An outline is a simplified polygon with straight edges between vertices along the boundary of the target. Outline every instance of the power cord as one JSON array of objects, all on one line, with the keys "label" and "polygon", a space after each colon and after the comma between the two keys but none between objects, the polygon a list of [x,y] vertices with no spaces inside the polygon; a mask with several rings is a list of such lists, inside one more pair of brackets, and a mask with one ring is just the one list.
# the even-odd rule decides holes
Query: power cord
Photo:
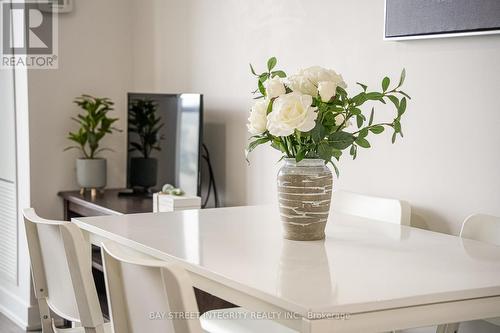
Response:
[{"label": "power cord", "polygon": [[210,155],[208,149],[204,143],[202,145],[203,149],[203,152],[202,157],[206,162],[208,167],[209,175],[209,181],[207,194],[205,199],[203,203],[202,204],[202,208],[205,208],[207,205],[213,188],[214,200],[214,204],[216,208],[220,206],[219,201],[218,195],[215,178],[213,170],[210,159]]}]

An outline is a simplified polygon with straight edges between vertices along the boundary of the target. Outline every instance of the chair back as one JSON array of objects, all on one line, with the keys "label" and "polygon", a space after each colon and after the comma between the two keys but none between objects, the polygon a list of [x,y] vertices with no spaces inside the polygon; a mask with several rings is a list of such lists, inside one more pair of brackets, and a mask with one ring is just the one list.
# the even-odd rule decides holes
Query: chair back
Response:
[{"label": "chair back", "polygon": [[[500,246],[500,217],[493,216],[484,214],[473,214],[466,218],[463,223],[462,228],[460,233],[460,237],[470,239],[476,240]],[[500,318],[495,318],[491,319],[487,319],[488,322],[495,325],[500,326]]]},{"label": "chair back", "polygon": [[493,244],[496,245],[500,245],[500,217],[482,214],[475,214],[466,218],[464,222],[460,233],[460,237],[465,238],[472,239]]},{"label": "chair back", "polygon": [[344,214],[356,216],[401,225],[410,225],[411,207],[407,202],[395,199],[384,198],[343,191],[336,191],[333,193],[332,206],[332,211],[338,212]]},{"label": "chair back", "polygon": [[78,227],[72,223],[60,221],[47,220],[39,217],[32,208],[23,210],[29,252],[31,261],[33,283],[35,290],[35,295],[39,301],[46,300],[47,305],[54,313],[67,320],[80,323],[85,327],[99,327],[104,323],[92,275],[91,266],[90,248]]},{"label": "chair back", "polygon": [[115,333],[141,333],[145,332],[172,333],[202,333],[198,313],[198,309],[189,275],[181,267],[150,258],[133,250],[108,241],[103,243],[102,253],[111,320]]}]

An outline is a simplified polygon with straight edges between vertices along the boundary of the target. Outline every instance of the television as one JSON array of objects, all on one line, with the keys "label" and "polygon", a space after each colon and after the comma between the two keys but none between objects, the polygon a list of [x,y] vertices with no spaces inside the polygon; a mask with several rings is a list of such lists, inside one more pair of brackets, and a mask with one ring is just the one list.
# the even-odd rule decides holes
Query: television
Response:
[{"label": "television", "polygon": [[188,93],[174,94],[128,93],[127,176],[127,188],[133,189],[135,193],[149,193],[160,190],[164,184],[171,184],[182,189],[188,195],[201,195],[200,167],[201,159],[203,112],[203,95]]}]

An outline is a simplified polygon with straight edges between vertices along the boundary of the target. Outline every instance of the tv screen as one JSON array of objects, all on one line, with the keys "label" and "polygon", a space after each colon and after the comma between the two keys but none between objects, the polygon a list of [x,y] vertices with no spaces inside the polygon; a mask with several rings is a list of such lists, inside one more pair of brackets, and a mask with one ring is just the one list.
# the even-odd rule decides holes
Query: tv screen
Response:
[{"label": "tv screen", "polygon": [[151,192],[159,190],[165,184],[171,184],[184,190],[187,195],[200,195],[200,162],[202,138],[202,119],[203,99],[201,94],[168,94],[128,93],[128,143],[127,172],[127,187],[139,192]]}]

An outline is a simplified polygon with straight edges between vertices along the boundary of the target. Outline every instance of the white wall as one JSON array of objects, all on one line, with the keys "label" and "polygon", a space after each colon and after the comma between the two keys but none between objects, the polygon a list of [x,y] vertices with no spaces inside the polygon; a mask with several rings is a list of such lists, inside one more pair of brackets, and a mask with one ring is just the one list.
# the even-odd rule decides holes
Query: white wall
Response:
[{"label": "white wall", "polygon": [[[28,92],[27,71],[22,68],[16,68],[14,72],[7,70],[2,70],[1,79],[1,125],[0,144],[4,145],[1,151],[2,158],[0,162],[4,166],[1,177],[13,182],[17,199],[15,216],[17,216],[13,243],[2,241],[3,250],[2,255],[14,251],[16,277],[7,279],[3,276],[0,277],[0,311],[23,328],[34,328],[39,322],[39,314],[37,305],[32,296],[31,279],[29,257],[27,249],[21,208],[30,206],[29,136],[28,117]],[[19,40],[24,38],[22,23],[18,20],[14,20],[14,39]],[[2,232],[5,238],[7,227],[3,225]]]},{"label": "white wall", "polygon": [[[225,204],[230,205],[271,202],[276,199],[275,182],[278,154],[268,149],[259,148],[252,154],[250,167],[246,165],[243,152],[246,142],[245,124],[255,83],[248,70],[249,61],[262,70],[268,57],[277,55],[280,67],[291,73],[302,67],[318,64],[341,72],[348,83],[350,92],[357,92],[356,81],[362,81],[378,89],[382,77],[387,74],[396,80],[402,67],[406,67],[408,75],[405,89],[413,97],[403,122],[405,139],[391,146],[389,133],[372,139],[373,150],[361,150],[356,162],[346,158],[340,163],[341,177],[336,183],[337,188],[405,199],[411,202],[414,208],[413,223],[439,231],[457,234],[461,223],[468,214],[479,212],[500,215],[500,178],[497,171],[500,165],[497,144],[500,140],[500,105],[493,100],[500,85],[500,35],[397,42],[383,41],[383,1],[272,0],[226,2],[190,0],[181,2],[171,1],[159,8],[155,0],[141,5],[142,14],[148,8],[155,14],[147,16],[148,27],[141,23],[142,30],[136,30],[136,42],[156,30],[152,47],[164,60],[144,63],[135,58],[134,71],[151,78],[147,73],[160,73],[166,82],[141,78],[145,88],[163,91],[183,89],[205,93],[206,121],[222,130],[206,139],[220,144],[211,147],[219,172],[218,177],[225,186]],[[175,23],[169,19],[172,12],[177,14]],[[135,22],[145,22],[144,17],[138,15]],[[169,68],[186,69],[173,71]]]},{"label": "white wall", "polygon": [[[57,191],[77,189],[75,165],[75,159],[81,156],[77,150],[63,152],[63,149],[71,144],[67,137],[69,131],[77,129],[78,125],[70,118],[78,114],[79,108],[72,103],[74,98],[84,93],[100,97],[110,97],[115,103],[115,110],[108,115],[121,118],[117,123],[117,127],[125,130],[127,93],[130,89],[132,73],[131,16],[130,1],[116,0],[101,1],[95,0],[75,1],[75,8],[72,13],[59,15],[59,70],[32,70],[29,74],[30,137],[31,155],[31,181],[33,205],[42,216],[49,218],[62,218],[62,206],[61,199],[57,197]],[[102,142],[103,147],[113,148],[116,152],[106,152],[101,155],[108,159],[108,187],[123,187],[125,182],[125,153],[126,139],[125,132],[108,135]]]},{"label": "white wall", "polygon": [[[397,42],[383,42],[383,0],[369,1],[312,0],[208,1],[199,0],[171,1],[158,6],[158,1],[141,2],[141,12],[135,19],[135,44],[154,34],[154,40],[148,40],[156,54],[162,55],[163,61],[145,62],[135,56],[133,72],[143,74],[138,88],[166,91],[183,89],[202,92],[205,96],[206,140],[212,152],[218,181],[222,188],[225,205],[265,203],[276,201],[275,176],[279,167],[279,154],[268,148],[259,148],[251,155],[251,165],[247,167],[244,156],[247,135],[245,124],[255,83],[249,72],[249,61],[262,70],[268,57],[277,55],[280,67],[291,73],[302,67],[317,65],[333,68],[342,73],[351,93],[357,91],[355,81],[362,81],[378,89],[382,77],[387,74],[396,79],[404,66],[408,72],[405,90],[413,97],[403,122],[405,139],[391,146],[389,133],[370,140],[374,149],[360,151],[357,160],[343,159],[340,164],[341,176],[336,183],[336,188],[408,200],[413,206],[412,224],[445,233],[458,234],[461,223],[468,214],[479,212],[500,215],[500,188],[498,144],[500,140],[500,104],[494,100],[500,86],[500,35]],[[472,323],[464,331],[488,332],[488,325]],[[169,19],[172,12],[176,13],[175,22]],[[158,79],[159,73],[164,81]]]}]

